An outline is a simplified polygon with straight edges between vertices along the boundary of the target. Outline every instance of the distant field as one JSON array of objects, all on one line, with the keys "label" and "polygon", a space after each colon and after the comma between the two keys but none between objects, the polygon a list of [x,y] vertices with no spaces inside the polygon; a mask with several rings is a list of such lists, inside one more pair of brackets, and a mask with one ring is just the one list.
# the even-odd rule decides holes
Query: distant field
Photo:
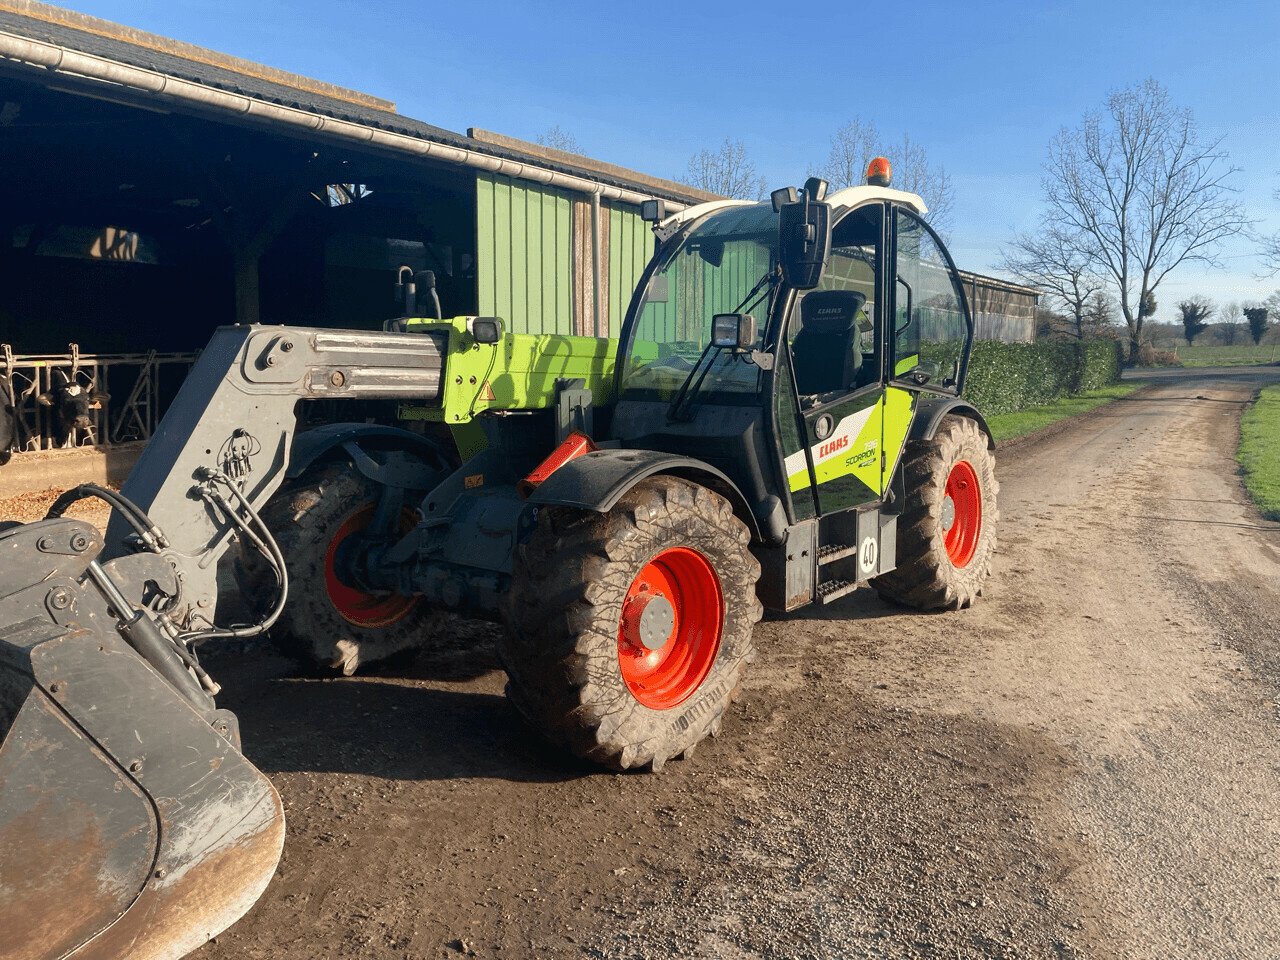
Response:
[{"label": "distant field", "polygon": [[1175,348],[1178,357],[1186,367],[1259,365],[1280,362],[1280,344],[1265,344],[1258,346],[1250,344],[1246,346],[1189,346],[1183,345]]},{"label": "distant field", "polygon": [[1262,513],[1269,519],[1280,520],[1280,385],[1263,389],[1258,399],[1244,414],[1241,425],[1241,440],[1238,457],[1244,477],[1245,486]]},{"label": "distant field", "polygon": [[1134,380],[1071,396],[1062,397],[1052,403],[1011,413],[994,415],[988,418],[988,423],[997,442],[1005,441],[1031,433],[1058,421],[1090,411],[1105,404],[1127,396],[1147,383]]}]

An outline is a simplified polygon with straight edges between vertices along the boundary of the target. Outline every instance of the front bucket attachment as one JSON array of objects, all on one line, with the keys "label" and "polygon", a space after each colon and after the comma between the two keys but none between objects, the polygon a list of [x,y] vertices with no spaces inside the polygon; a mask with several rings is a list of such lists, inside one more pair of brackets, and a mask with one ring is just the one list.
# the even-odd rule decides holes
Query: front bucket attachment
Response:
[{"label": "front bucket attachment", "polygon": [[[63,570],[34,571],[26,588],[0,596],[0,908],[0,959],[41,960],[64,957],[144,960],[181,957],[233,923],[256,901],[274,872],[283,844],[284,822],[279,797],[270,782],[240,754],[234,716],[225,711],[198,712],[89,608],[91,600],[81,582],[65,576],[68,557],[61,557]],[[0,533],[0,565],[32,560],[5,556],[9,538]],[[38,595],[49,614],[27,618]]]}]

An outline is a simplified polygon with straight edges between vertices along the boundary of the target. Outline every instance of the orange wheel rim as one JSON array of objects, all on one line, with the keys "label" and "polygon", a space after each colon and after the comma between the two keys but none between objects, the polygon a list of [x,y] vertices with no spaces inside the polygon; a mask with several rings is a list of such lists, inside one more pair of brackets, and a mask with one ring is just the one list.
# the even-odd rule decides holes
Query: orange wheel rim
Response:
[{"label": "orange wheel rim", "polygon": [[699,551],[681,547],[661,551],[642,568],[629,587],[623,604],[618,631],[618,656],[622,678],[637,701],[652,710],[666,710],[679,705],[693,695],[709,674],[718,653],[723,628],[724,608],[720,581],[709,561]]},{"label": "orange wheel rim", "polygon": [[[383,628],[402,620],[417,604],[420,598],[395,594],[376,594],[363,591],[344,582],[339,575],[338,552],[343,541],[367,528],[373,519],[374,505],[366,505],[347,517],[340,526],[326,549],[324,570],[326,593],[336,612],[345,620],[355,626],[365,628]],[[406,525],[402,522],[402,533]]]},{"label": "orange wheel rim", "polygon": [[953,465],[946,482],[943,509],[944,545],[948,556],[954,567],[964,568],[972,561],[981,534],[982,518],[982,501],[980,484],[974,467],[967,461],[961,460]]}]

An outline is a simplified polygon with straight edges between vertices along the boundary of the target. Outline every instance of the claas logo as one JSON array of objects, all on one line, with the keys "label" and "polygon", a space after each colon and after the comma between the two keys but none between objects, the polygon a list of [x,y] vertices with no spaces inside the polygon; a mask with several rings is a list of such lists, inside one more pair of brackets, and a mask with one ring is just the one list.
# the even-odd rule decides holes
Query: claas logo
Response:
[{"label": "claas logo", "polygon": [[844,435],[833,439],[821,445],[818,454],[818,459],[823,459],[830,455],[843,449],[849,445],[850,439],[848,435]]}]

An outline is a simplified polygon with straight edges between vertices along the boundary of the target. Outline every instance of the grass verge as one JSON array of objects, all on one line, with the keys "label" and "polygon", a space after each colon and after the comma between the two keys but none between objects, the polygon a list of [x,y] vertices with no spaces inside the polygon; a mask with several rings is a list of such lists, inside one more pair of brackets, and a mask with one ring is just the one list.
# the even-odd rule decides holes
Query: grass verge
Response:
[{"label": "grass verge", "polygon": [[994,415],[988,418],[988,423],[997,442],[1005,441],[1026,435],[1056,422],[1088,412],[1113,401],[1127,396],[1146,384],[1140,380],[1121,383],[1075,395],[1063,397],[1051,403],[1012,413]]},{"label": "grass verge", "polygon": [[1280,344],[1265,344],[1257,346],[1250,344],[1243,346],[1179,346],[1175,352],[1184,367],[1203,367],[1257,365],[1265,365],[1280,361]]},{"label": "grass verge", "polygon": [[1246,488],[1261,512],[1267,519],[1280,521],[1280,386],[1273,386],[1262,390],[1257,401],[1246,410],[1241,423],[1241,441],[1237,458],[1243,474]]}]

